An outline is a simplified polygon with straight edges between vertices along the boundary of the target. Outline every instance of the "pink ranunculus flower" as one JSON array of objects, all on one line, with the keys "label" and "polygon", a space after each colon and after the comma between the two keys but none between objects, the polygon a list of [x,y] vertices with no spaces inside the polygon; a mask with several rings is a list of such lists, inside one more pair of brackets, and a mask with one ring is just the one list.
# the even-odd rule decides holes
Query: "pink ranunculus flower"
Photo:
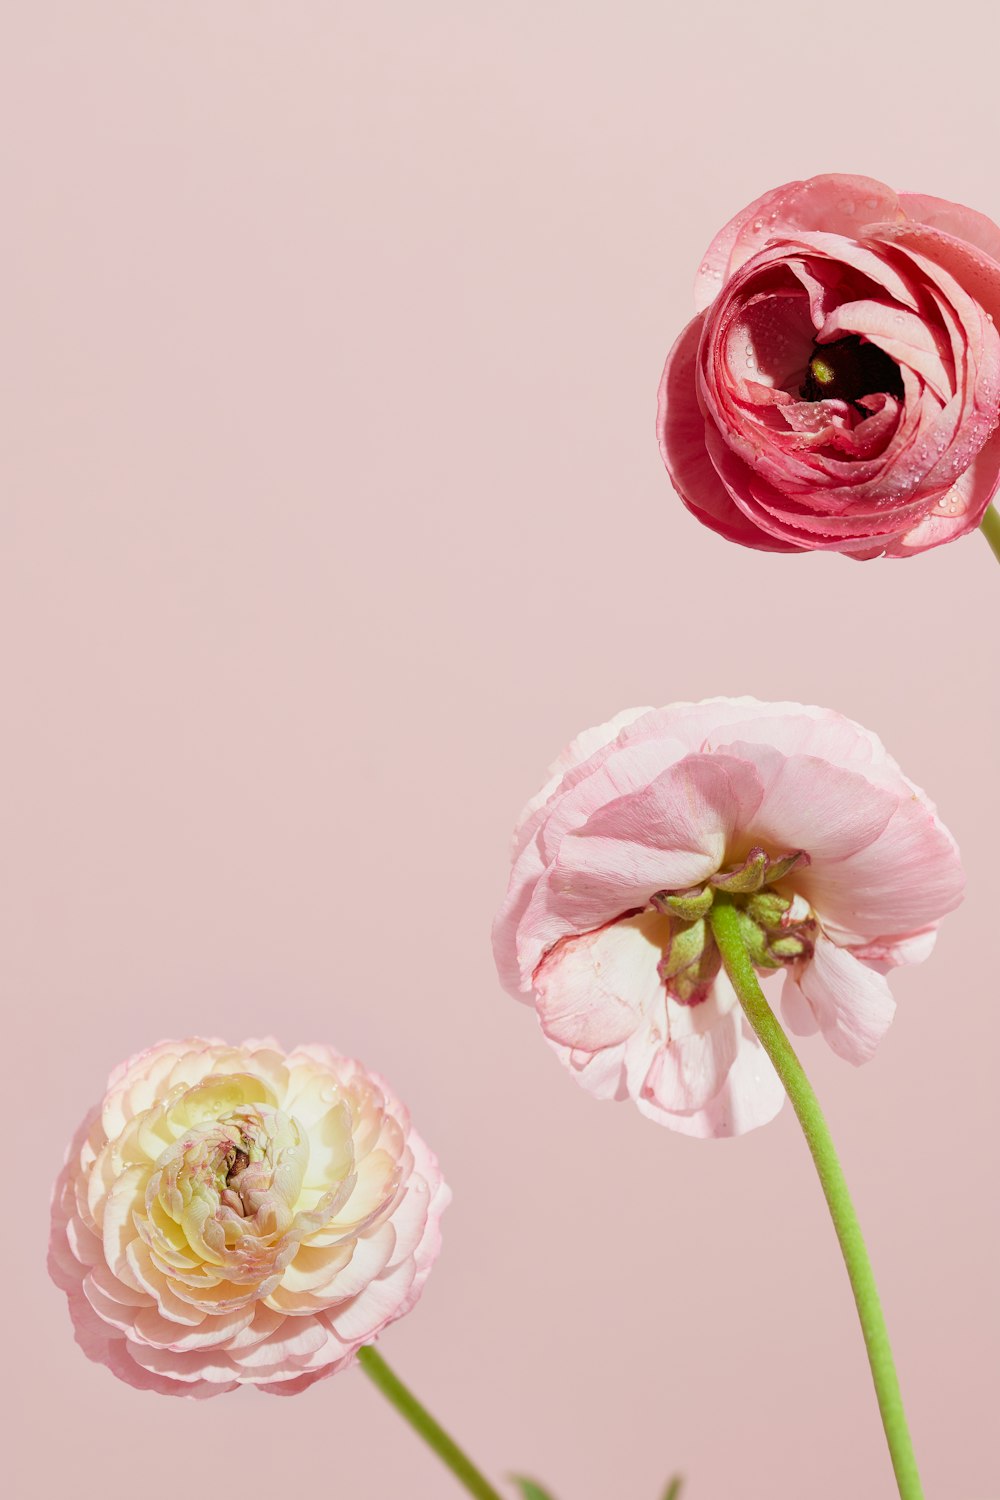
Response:
[{"label": "pink ranunculus flower", "polygon": [[556,762],[543,789],[528,805],[516,830],[510,886],[494,928],[494,950],[502,981],[514,996],[534,1002],[544,1035],[584,1087],[602,1099],[632,1098],[643,1113],[680,1132],[705,1137],[739,1134],[770,1120],[781,1107],[784,1090],[743,1015],[712,938],[708,913],[720,889],[739,907],[745,937],[762,977],[782,971],[781,1007],[787,1025],[800,1035],[819,1030],[835,1053],[856,1064],[867,1060],[892,1019],[894,1004],[885,975],[894,966],[928,956],[941,918],[961,901],[964,879],[957,848],[926,796],[905,777],[875,736],[835,712],[799,705],[723,698],[628,712],[578,737]]},{"label": "pink ranunculus flower", "polygon": [[450,1198],[435,1158],[409,1124],[408,1114],[381,1079],[324,1045],[300,1046],[286,1056],[271,1039],[230,1046],[219,1040],[162,1041],[113,1072],[103,1102],[78,1131],[54,1191],[49,1263],[53,1279],[66,1292],[78,1341],[86,1353],[135,1387],[202,1398],[249,1384],[277,1394],[295,1393],[348,1364],[359,1348],[415,1305],[440,1247],[439,1219]]},{"label": "pink ranunculus flower", "polygon": [[707,252],[696,281],[697,313],[670,352],[660,387],[658,431],[663,458],[680,497],[701,521],[730,540],[771,551],[836,550],[858,558],[905,557],[957,538],[978,525],[1000,482],[1000,228],[973,210],[934,197],[896,192],[871,178],[833,174],[784,185],[755,200],[720,231]]}]

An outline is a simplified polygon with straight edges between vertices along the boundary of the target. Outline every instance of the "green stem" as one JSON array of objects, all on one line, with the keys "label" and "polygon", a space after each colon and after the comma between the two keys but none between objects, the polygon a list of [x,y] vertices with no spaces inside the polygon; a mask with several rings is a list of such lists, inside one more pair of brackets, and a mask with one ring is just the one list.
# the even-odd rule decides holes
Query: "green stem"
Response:
[{"label": "green stem", "polygon": [[1000,513],[992,503],[987,509],[980,525],[984,535],[998,561],[1000,561]]},{"label": "green stem", "polygon": [[372,1345],[359,1349],[357,1359],[366,1375],[473,1496],[480,1500],[503,1500],[499,1494],[411,1392],[397,1377]]},{"label": "green stem", "polygon": [[910,1438],[887,1331],[872,1268],[841,1166],[821,1108],[796,1054],[763,993],[742,935],[736,908],[718,892],[711,913],[712,928],[728,975],[749,1021],[775,1067],[801,1125],[824,1192],[854,1294],[885,1434],[901,1500],[922,1500],[923,1491]]}]

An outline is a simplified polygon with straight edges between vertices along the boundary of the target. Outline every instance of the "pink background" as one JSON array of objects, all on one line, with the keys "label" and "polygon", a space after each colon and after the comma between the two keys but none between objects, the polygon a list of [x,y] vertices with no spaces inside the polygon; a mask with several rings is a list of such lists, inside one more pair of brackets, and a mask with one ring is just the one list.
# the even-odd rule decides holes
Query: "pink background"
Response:
[{"label": "pink background", "polygon": [[170,1402],[129,1390],[79,1354],[43,1265],[48,1193],[67,1137],[120,1056],[168,1033],[326,1038],[389,1075],[441,1156],[455,1192],[443,1255],[418,1312],[385,1335],[382,1350],[493,1474],[536,1472],[562,1500],[654,1500],[675,1466],[690,1475],[685,1500],[882,1497],[894,1493],[846,1281],[794,1118],[724,1145],[684,1140],[574,1087],[521,1009],[497,990],[487,939],[515,814],[564,740],[625,705],[742,692],[828,703],[864,721],[933,795],[964,848],[971,891],[928,965],[895,979],[901,1013],[873,1064],[859,1072],[806,1045],[871,1242],[930,1496],[996,1500],[996,1064],[1000,1018],[986,947],[996,942],[998,569],[978,536],[902,565],[762,556],[726,546],[681,510],[661,469],[651,428],[658,375],[703,249],[722,220],[767,186],[824,169],[853,170],[967,202],[998,218],[996,26],[979,5],[878,4],[844,16],[779,4],[589,4],[65,0],[8,7],[3,40],[2,624],[5,1225],[2,1377],[11,1383],[17,1500],[70,1492],[116,1499],[221,1493],[458,1496],[459,1490],[356,1372],[281,1403],[248,1392],[213,1403]]}]

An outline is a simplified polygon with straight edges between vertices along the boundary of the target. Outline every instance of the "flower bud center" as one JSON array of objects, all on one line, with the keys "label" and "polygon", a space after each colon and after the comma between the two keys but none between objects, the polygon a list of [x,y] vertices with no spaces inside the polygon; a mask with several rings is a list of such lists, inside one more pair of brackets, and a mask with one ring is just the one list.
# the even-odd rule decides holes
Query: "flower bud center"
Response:
[{"label": "flower bud center", "polygon": [[226,1108],[231,1101],[222,1096],[219,1110],[195,1110],[187,1130],[176,1144],[166,1149],[157,1160],[150,1187],[169,1217],[186,1228],[189,1242],[234,1245],[249,1236],[272,1238],[285,1232],[292,1224],[308,1158],[308,1141],[295,1118],[255,1102]]},{"label": "flower bud center", "polygon": [[774,969],[796,963],[811,954],[815,933],[815,919],[807,902],[801,896],[778,891],[774,886],[811,862],[805,851],[794,851],[773,859],[761,846],[754,846],[742,862],[717,871],[703,886],[680,891],[659,891],[651,899],[651,908],[670,918],[669,935],[657,971],[669,995],[682,1005],[693,1006],[705,1000],[721,967],[721,959],[708,918],[717,892],[724,892],[727,900],[736,907],[743,937],[752,960],[759,969]]},{"label": "flower bud center", "polygon": [[901,374],[897,363],[875,344],[852,335],[833,342],[815,345],[815,352],[809,363],[805,380],[799,391],[800,397],[808,402],[835,398],[855,405],[865,396],[883,392],[902,401],[904,392]]},{"label": "flower bud center", "polygon": [[249,1154],[240,1148],[228,1153],[230,1159],[226,1179],[226,1187],[232,1187],[235,1180],[239,1178],[249,1163]]}]

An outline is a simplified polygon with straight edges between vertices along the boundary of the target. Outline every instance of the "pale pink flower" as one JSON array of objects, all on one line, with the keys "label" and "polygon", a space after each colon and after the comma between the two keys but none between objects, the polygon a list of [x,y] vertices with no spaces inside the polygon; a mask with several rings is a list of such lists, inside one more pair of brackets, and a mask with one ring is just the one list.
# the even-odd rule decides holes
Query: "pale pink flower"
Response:
[{"label": "pale pink flower", "polygon": [[856,1064],[869,1059],[895,1010],[885,973],[928,956],[941,918],[960,902],[965,881],[955,844],[923,792],[906,779],[875,736],[837,713],[792,703],[768,704],[745,697],[630,711],[576,739],[557,761],[544,788],[527,806],[516,831],[509,891],[494,927],[495,956],[504,987],[535,1005],[544,1035],[579,1081],[599,1098],[633,1099],[643,1114],[697,1137],[739,1134],[771,1119],[781,1107],[784,1090],[745,1018],[720,963],[707,915],[718,891],[726,890],[741,909],[744,932],[762,977],[782,971],[781,1008],[788,1027],[801,1034],[819,1030],[835,1053]]},{"label": "pale pink flower", "polygon": [[66,1293],[78,1341],[86,1353],[132,1385],[168,1394],[207,1397],[248,1383],[277,1394],[295,1393],[348,1364],[359,1348],[415,1305],[440,1247],[439,1220],[450,1196],[436,1161],[383,1080],[323,1045],[300,1046],[286,1056],[271,1039],[232,1046],[217,1040],[162,1041],[113,1072],[103,1102],[78,1131],[54,1191],[49,1263],[51,1276]]},{"label": "pale pink flower", "polygon": [[696,279],[697,314],[670,351],[660,388],[658,427],[662,455],[681,499],[704,524],[746,546],[772,551],[836,550],[861,558],[908,556],[957,538],[977,526],[1000,483],[1000,277],[1000,228],[974,210],[924,195],[899,193],[870,178],[833,174],[783,185],[750,204],[715,236]]}]

